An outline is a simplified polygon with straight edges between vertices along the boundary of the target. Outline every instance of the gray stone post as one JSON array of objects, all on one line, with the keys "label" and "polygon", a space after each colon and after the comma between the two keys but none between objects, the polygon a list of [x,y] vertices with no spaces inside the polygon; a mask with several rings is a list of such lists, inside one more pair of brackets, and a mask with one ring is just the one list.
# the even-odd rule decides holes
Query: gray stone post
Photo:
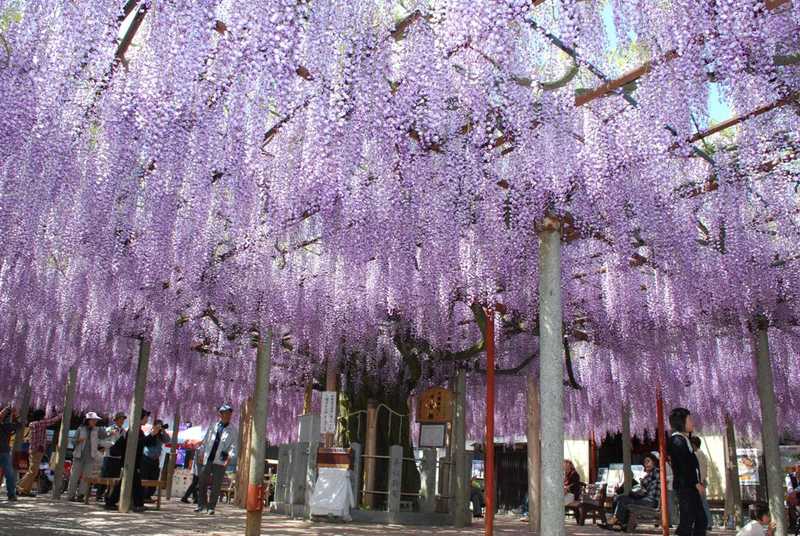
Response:
[{"label": "gray stone post", "polygon": [[768,336],[768,320],[760,314],[755,320],[756,332],[756,358],[757,386],[762,416],[761,432],[767,482],[767,494],[772,518],[776,525],[775,536],[787,536],[788,524],[786,518],[784,506],[784,472],[781,464],[777,420],[776,400],[772,368],[769,351]]},{"label": "gray stone post", "polygon": [[[458,369],[456,376],[456,386],[453,429],[454,433],[453,457],[455,466],[454,499],[454,525],[458,528],[464,527],[466,522],[469,494],[469,474],[471,467],[467,471],[466,464],[466,435],[465,431],[466,413],[466,370]],[[434,466],[437,458],[434,453]]]},{"label": "gray stone post", "polygon": [[563,493],[564,420],[563,356],[561,288],[561,261],[560,248],[561,222],[554,218],[546,216],[539,230],[539,314],[541,443],[541,528],[549,536],[565,536],[565,527]]},{"label": "gray stone post", "polygon": [[390,449],[389,474],[388,487],[388,497],[387,508],[390,513],[399,513],[400,509],[401,494],[402,488],[402,479],[403,447],[399,445],[392,445]]},{"label": "gray stone post", "polygon": [[628,402],[623,402],[621,410],[622,429],[621,433],[622,439],[623,463],[624,491],[626,495],[630,494],[632,488],[633,476],[631,467],[632,463],[632,442],[630,428],[630,408]]},{"label": "gray stone post", "polygon": [[422,449],[421,474],[420,499],[420,510],[424,513],[434,513],[436,508],[436,452],[434,449],[426,448]]},{"label": "gray stone post", "polygon": [[305,517],[309,520],[311,515],[310,510],[310,501],[318,475],[317,470],[317,458],[318,450],[320,445],[318,441],[313,441],[308,443],[308,447],[305,481]]},{"label": "gray stone post", "polygon": [[269,381],[271,365],[271,333],[268,329],[259,334],[256,359],[256,367],[255,390],[253,397],[253,413],[251,421],[250,446],[249,450],[248,499],[246,503],[246,536],[259,536],[261,532],[261,523],[263,508],[262,494],[266,452],[266,429],[268,413],[269,389]]},{"label": "gray stone post", "polygon": [[77,370],[74,364],[69,370],[66,384],[63,414],[60,427],[58,444],[53,463],[54,477],[52,493],[52,499],[60,499],[64,483],[64,465],[69,437],[68,437],[73,408],[75,394]]},{"label": "gray stone post", "polygon": [[136,462],[136,456],[139,438],[141,415],[146,387],[150,353],[150,341],[143,337],[139,342],[139,353],[134,393],[129,414],[129,423],[123,467],[121,485],[121,492],[119,504],[119,512],[126,513],[131,510],[132,498],[133,480]]},{"label": "gray stone post", "polygon": [[362,444],[353,442],[349,445],[352,451],[353,461],[353,473],[351,483],[353,491],[353,496],[356,504],[356,508],[360,508],[360,500],[359,495],[361,488],[363,461],[362,457],[363,451]]}]

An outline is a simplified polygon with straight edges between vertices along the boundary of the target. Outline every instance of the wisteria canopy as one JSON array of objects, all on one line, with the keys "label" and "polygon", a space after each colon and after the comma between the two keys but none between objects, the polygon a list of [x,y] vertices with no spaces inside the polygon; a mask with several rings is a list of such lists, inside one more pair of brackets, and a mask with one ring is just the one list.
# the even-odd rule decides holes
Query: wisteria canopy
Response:
[{"label": "wisteria canopy", "polygon": [[[78,407],[112,410],[127,402],[133,387],[138,337],[153,340],[146,406],[168,411],[180,399],[184,415],[206,416],[217,401],[240,402],[252,392],[255,353],[251,338],[272,333],[273,359],[269,430],[273,442],[290,437],[302,408],[303,386],[323,376],[328,359],[336,362],[347,390],[391,384],[404,393],[449,380],[458,366],[468,369],[473,435],[480,433],[485,304],[505,304],[497,318],[501,418],[498,435],[524,434],[526,378],[538,358],[537,227],[546,214],[561,219],[568,428],[575,435],[617,429],[621,404],[633,406],[634,429],[653,428],[655,390],[661,387],[667,402],[689,404],[708,426],[719,425],[726,414],[747,426],[759,423],[751,329],[756,314],[767,317],[782,431],[800,432],[800,347],[800,271],[797,150],[800,143],[800,3],[771,0],[379,0],[157,1],[0,0],[0,311],[1,399],[16,398],[30,381],[35,405],[61,404],[67,368],[78,365]],[[736,124],[717,133],[708,104],[720,95]],[[642,65],[627,83],[608,92],[601,86]]]}]

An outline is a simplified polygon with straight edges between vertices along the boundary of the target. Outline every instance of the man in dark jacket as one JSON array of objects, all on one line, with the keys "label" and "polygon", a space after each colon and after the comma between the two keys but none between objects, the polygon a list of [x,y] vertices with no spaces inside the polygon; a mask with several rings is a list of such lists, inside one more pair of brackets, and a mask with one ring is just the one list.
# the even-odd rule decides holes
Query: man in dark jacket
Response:
[{"label": "man in dark jacket", "polygon": [[[112,446],[112,453],[117,452],[124,461],[124,453],[127,449],[127,437],[134,429],[138,429],[138,439],[135,465],[133,479],[132,500],[134,512],[144,512],[144,503],[143,490],[141,482],[141,460],[143,453],[145,440],[145,436],[141,428],[148,420],[150,415],[150,411],[142,410],[141,418],[138,424],[131,423],[129,430],[115,443],[115,447],[119,445],[116,450]],[[116,509],[121,493],[121,479],[115,486],[111,494],[106,496],[105,504],[105,508],[111,510]]]},{"label": "man in dark jacket", "polygon": [[684,408],[674,408],[670,414],[669,419],[670,425],[673,431],[668,443],[668,450],[673,473],[673,488],[677,493],[679,502],[680,520],[675,534],[681,536],[705,536],[707,524],[701,497],[706,493],[701,479],[699,463],[691,444],[690,437],[694,429],[690,411]]}]

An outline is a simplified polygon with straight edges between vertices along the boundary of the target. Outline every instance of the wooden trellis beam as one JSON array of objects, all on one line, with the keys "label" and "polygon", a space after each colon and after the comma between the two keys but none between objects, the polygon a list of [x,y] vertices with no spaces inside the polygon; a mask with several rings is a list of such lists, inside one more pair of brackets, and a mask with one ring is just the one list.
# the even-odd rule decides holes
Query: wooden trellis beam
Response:
[{"label": "wooden trellis beam", "polygon": [[748,113],[729,119],[710,128],[697,133],[690,137],[688,141],[691,143],[704,139],[714,134],[753,118],[772,110],[797,101],[800,96],[798,93],[793,93],[764,106],[758,108]]},{"label": "wooden trellis beam", "polygon": [[[578,107],[610,93],[620,88],[637,80],[650,72],[654,64],[654,61],[648,61],[639,67],[625,74],[621,77],[607,82],[591,91],[575,98],[575,106]],[[765,0],[765,5],[768,10],[774,10],[785,4],[790,4],[791,0]],[[669,51],[658,63],[666,63],[678,57],[677,51]]]}]

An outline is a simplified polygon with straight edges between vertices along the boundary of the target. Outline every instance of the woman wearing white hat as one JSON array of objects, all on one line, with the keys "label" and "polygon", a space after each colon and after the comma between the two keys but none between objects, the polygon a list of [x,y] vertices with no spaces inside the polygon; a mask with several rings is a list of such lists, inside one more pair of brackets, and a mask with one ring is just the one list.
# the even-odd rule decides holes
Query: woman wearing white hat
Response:
[{"label": "woman wearing white hat", "polygon": [[[102,459],[102,453],[98,448],[98,432],[97,423],[100,418],[95,412],[90,412],[85,415],[84,424],[79,427],[73,452],[73,460],[68,489],[68,498],[72,501],[79,501],[88,491],[88,479],[94,468]],[[78,488],[80,482],[80,490]]]}]

